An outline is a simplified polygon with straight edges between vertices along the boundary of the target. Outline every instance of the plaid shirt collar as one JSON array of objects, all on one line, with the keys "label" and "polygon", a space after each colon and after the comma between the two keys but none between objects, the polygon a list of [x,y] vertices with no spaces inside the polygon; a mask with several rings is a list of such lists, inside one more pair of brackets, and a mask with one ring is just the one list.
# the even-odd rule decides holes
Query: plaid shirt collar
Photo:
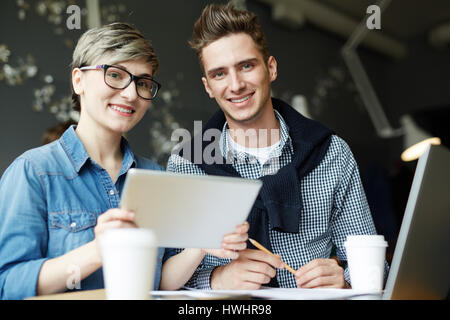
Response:
[{"label": "plaid shirt collar", "polygon": [[[220,146],[223,157],[228,160],[232,159],[236,160],[240,162],[244,162],[253,160],[253,156],[245,152],[236,150],[233,147],[230,141],[229,142],[228,125],[225,121],[220,139]],[[280,157],[285,149],[286,147],[293,155],[293,146],[291,138],[289,135],[289,128],[283,118],[278,111],[274,109],[275,115],[279,121],[280,125],[280,133],[281,137],[279,145],[270,153],[270,158]]]}]

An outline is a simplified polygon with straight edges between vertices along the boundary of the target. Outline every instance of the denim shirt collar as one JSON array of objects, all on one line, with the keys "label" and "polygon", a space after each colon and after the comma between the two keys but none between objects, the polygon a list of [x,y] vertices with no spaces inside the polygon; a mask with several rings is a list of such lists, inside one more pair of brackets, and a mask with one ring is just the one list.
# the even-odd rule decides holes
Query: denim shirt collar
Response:
[{"label": "denim shirt collar", "polygon": [[[72,125],[64,132],[59,141],[69,158],[76,172],[78,173],[89,158],[94,163],[95,163],[90,157],[85,148],[82,142],[77,135],[75,131],[76,125]],[[119,176],[127,172],[131,168],[136,166],[136,159],[134,154],[131,149],[127,140],[123,136],[121,139],[121,149],[123,150],[124,156],[121,168],[119,174]]]}]

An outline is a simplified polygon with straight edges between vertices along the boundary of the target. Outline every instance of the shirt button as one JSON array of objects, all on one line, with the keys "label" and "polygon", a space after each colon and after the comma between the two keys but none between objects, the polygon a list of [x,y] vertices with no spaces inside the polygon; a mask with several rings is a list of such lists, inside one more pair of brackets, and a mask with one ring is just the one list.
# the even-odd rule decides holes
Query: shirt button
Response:
[{"label": "shirt button", "polygon": [[75,228],[77,226],[76,222],[72,222],[70,225],[71,228]]},{"label": "shirt button", "polygon": [[110,195],[114,195],[115,193],[115,192],[112,188],[109,192]]}]

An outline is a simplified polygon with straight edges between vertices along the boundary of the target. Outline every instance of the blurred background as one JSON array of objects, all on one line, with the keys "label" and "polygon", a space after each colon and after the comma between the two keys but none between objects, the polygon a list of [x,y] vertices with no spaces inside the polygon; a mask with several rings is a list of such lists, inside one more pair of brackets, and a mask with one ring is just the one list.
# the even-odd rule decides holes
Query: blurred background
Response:
[{"label": "blurred background", "polygon": [[[257,14],[268,38],[269,50],[278,61],[278,78],[273,84],[272,96],[285,100],[305,115],[327,125],[349,144],[359,165],[360,172],[378,232],[385,235],[389,242],[388,255],[393,252],[417,161],[402,161],[401,154],[415,138],[426,135],[439,137],[448,148],[450,111],[450,0],[395,0],[391,1],[365,0],[238,0],[232,2]],[[0,6],[0,176],[16,157],[28,149],[41,146],[45,130],[78,117],[71,109],[69,65],[76,40],[91,26],[119,21],[132,23],[152,42],[160,61],[160,71],[156,78],[163,86],[144,119],[127,136],[135,152],[152,159],[165,167],[172,147],[178,142],[170,140],[174,128],[186,128],[192,132],[194,119],[206,122],[218,107],[205,93],[201,80],[202,75],[194,52],[188,46],[193,24],[207,3],[224,3],[228,1],[182,0],[151,1],[137,0],[2,0]],[[70,4],[80,7],[80,29],[69,29],[67,22],[73,12],[66,13]],[[377,4],[381,12],[374,11],[368,7]]]}]

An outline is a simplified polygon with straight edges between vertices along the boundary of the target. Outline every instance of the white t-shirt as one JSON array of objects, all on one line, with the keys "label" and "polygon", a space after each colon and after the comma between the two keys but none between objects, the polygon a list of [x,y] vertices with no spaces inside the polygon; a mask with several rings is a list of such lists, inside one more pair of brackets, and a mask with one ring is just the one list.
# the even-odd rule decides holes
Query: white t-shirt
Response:
[{"label": "white t-shirt", "polygon": [[278,147],[280,143],[280,140],[271,146],[258,148],[248,148],[241,145],[234,141],[229,132],[228,130],[227,132],[227,141],[228,139],[230,145],[235,151],[240,152],[244,152],[257,158],[260,164],[263,165],[269,160],[271,152]]}]

